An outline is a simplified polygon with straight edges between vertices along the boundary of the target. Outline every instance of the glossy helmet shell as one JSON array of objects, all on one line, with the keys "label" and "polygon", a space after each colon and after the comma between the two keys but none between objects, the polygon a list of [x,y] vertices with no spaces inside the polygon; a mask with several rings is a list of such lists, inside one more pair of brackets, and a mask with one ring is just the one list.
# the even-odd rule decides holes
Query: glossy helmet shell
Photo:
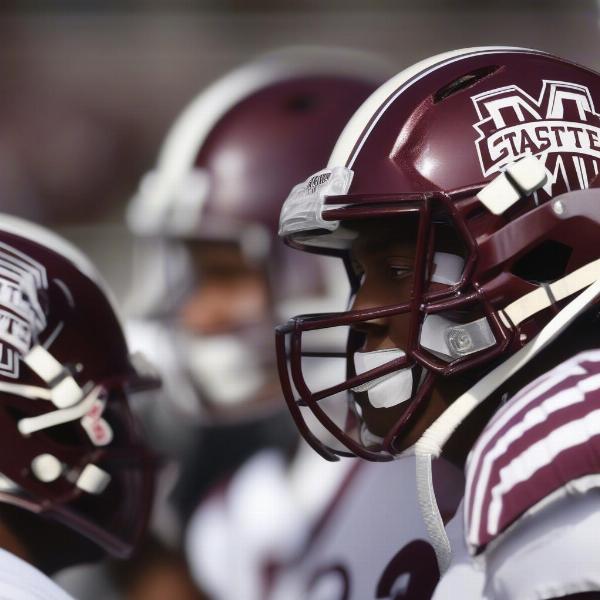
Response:
[{"label": "glossy helmet shell", "polygon": [[[136,422],[129,409],[127,393],[133,389],[159,384],[150,373],[142,371],[129,354],[120,323],[107,290],[92,264],[70,244],[47,230],[16,218],[1,216],[0,222],[0,314],[3,325],[0,334],[1,360],[0,373],[0,500],[59,522],[88,538],[113,555],[123,557],[130,555],[146,524],[153,494],[153,461],[143,445]],[[33,350],[41,351],[46,358],[32,363]],[[60,391],[77,391],[72,398]],[[101,478],[90,483],[89,476]]]},{"label": "glossy helmet shell", "polygon": [[[293,320],[281,330],[278,346],[283,384],[290,407],[304,432],[318,450],[331,459],[336,453],[314,437],[299,417],[297,400],[312,410],[326,428],[352,453],[376,460],[388,460],[398,453],[397,441],[406,432],[419,406],[423,405],[437,378],[503,360],[533,338],[566,301],[549,299],[547,306],[516,322],[506,310],[511,303],[575,271],[598,258],[596,238],[600,233],[600,205],[591,191],[572,193],[594,186],[600,155],[600,77],[594,71],[539,51],[518,48],[484,47],[445,53],[418,63],[388,81],[361,106],[340,136],[327,166],[328,172],[337,169],[345,173],[349,182],[338,194],[323,198],[320,214],[322,229],[288,232],[282,216],[282,232],[290,246],[348,258],[347,249],[335,239],[339,222],[394,216],[407,211],[420,216],[412,300],[404,305]],[[317,405],[327,392],[312,393],[306,388],[299,366],[302,333],[310,329],[355,323],[398,314],[411,314],[410,339],[405,358],[388,363],[359,376],[350,376],[342,388],[348,389],[403,368],[417,365],[427,377],[379,447],[372,451],[337,427]],[[485,318],[494,340],[490,346],[472,354],[442,360],[419,343],[425,316],[474,309]],[[546,180],[534,193],[520,193],[521,198],[507,210],[495,215],[476,197],[483,187],[513,163],[533,154],[544,167]],[[439,294],[427,292],[427,274],[433,268],[433,243],[435,223],[451,224],[465,247],[465,265],[459,282]],[[526,264],[538,266],[544,252],[551,267],[548,273],[532,273]],[[294,348],[288,368],[284,364],[285,348]],[[546,201],[569,192],[558,205]]]}]

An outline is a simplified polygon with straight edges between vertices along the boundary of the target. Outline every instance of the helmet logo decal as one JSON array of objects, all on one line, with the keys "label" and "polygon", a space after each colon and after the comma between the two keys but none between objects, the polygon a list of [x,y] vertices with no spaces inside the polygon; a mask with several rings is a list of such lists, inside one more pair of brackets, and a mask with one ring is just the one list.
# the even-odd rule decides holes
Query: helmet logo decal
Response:
[{"label": "helmet logo decal", "polygon": [[480,120],[473,125],[479,136],[475,142],[483,175],[487,177],[502,170],[509,164],[528,155],[536,155],[545,165],[548,178],[546,185],[538,193],[552,195],[552,187],[559,182],[561,191],[586,188],[593,177],[598,174],[598,161],[600,157],[600,115],[596,113],[589,89],[582,85],[559,81],[544,80],[537,100],[514,84],[482,93],[471,97]]},{"label": "helmet logo decal", "polygon": [[33,346],[36,334],[46,328],[46,317],[38,299],[38,289],[46,289],[48,285],[46,271],[42,265],[21,252],[3,243],[0,243],[0,375],[15,378],[19,377],[19,356],[25,355]]},{"label": "helmet logo decal", "polygon": [[110,443],[113,438],[113,432],[109,424],[102,417],[106,404],[106,399],[105,395],[101,395],[95,400],[90,409],[81,420],[81,424],[85,430],[93,444],[97,446],[104,446]]}]

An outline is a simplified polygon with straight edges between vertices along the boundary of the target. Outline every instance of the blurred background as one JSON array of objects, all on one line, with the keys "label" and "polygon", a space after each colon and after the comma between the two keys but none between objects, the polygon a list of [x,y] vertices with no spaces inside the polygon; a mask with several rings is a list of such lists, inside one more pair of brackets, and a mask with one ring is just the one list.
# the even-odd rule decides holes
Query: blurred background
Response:
[{"label": "blurred background", "polygon": [[459,0],[286,0],[71,0],[3,0],[0,7],[0,209],[51,225],[88,251],[121,299],[126,293],[129,279],[131,243],[123,222],[124,209],[142,174],[152,167],[161,141],[171,122],[191,97],[213,79],[257,53],[283,45],[312,44],[353,47],[383,53],[401,68],[431,54],[459,47],[496,44],[537,47],[593,67],[600,67],[597,3],[593,0],[505,0],[498,2]]},{"label": "blurred background", "polygon": [[[123,305],[132,291],[134,241],[124,222],[125,210],[143,174],[152,168],[166,132],[183,107],[206,85],[255,55],[281,46],[300,45],[338,46],[380,53],[400,69],[421,59],[446,50],[477,45],[515,45],[542,49],[600,70],[599,3],[595,0],[506,0],[491,2],[483,0],[227,0],[2,0],[0,8],[0,210],[46,224],[74,242],[86,252],[98,266]],[[76,588],[81,598],[110,597],[100,589],[86,595]]]}]

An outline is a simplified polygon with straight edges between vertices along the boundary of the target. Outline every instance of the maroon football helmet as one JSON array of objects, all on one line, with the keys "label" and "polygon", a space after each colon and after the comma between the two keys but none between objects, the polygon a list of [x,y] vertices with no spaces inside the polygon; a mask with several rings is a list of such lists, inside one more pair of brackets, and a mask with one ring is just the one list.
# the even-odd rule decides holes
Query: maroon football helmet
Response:
[{"label": "maroon football helmet", "polygon": [[128,395],[133,391],[157,386],[159,382],[145,365],[129,355],[119,320],[103,283],[91,263],[72,246],[47,230],[16,218],[1,216],[0,221],[0,417],[0,500],[64,524],[117,557],[128,557],[145,527],[153,495],[153,458],[146,451],[128,404]]},{"label": "maroon football helmet", "polygon": [[[196,97],[173,124],[161,148],[156,168],[144,177],[128,211],[128,222],[135,235],[154,241],[158,239],[232,241],[240,244],[258,259],[268,262],[271,272],[282,254],[298,266],[314,263],[288,250],[276,240],[281,206],[292,184],[314,171],[316,165],[322,164],[349,117],[390,73],[390,65],[378,57],[356,51],[331,49],[291,48],[262,56],[224,76]],[[292,297],[298,289],[306,290],[307,280],[285,269],[276,269],[278,277],[273,287],[274,295]],[[163,292],[160,296],[160,311],[170,309]],[[154,281],[159,274],[152,264]],[[171,297],[174,291],[166,283],[168,293]]]},{"label": "maroon football helmet", "polygon": [[[201,93],[182,113],[171,128],[162,147],[155,170],[146,175],[129,207],[129,223],[140,244],[140,282],[134,282],[129,312],[147,319],[167,321],[174,356],[174,380],[171,386],[165,359],[165,383],[173,388],[173,399],[188,413],[199,398],[204,411],[202,418],[235,420],[252,414],[259,404],[259,413],[281,407],[271,333],[274,324],[281,318],[278,313],[295,314],[287,308],[292,300],[324,298],[327,291],[322,274],[324,261],[289,250],[277,237],[279,212],[284,199],[292,184],[320,167],[350,116],[390,73],[388,62],[361,52],[329,49],[288,49],[263,56],[231,72]],[[212,335],[186,332],[174,321],[185,298],[202,285],[191,257],[196,243],[229,242],[239,245],[248,263],[257,267],[267,282],[270,315],[262,322]],[[264,398],[265,379],[271,381],[269,398]]]},{"label": "maroon football helmet", "polygon": [[[600,76],[593,71],[539,51],[515,48],[483,47],[445,53],[415,64],[387,82],[364,103],[348,124],[335,147],[327,167],[293,189],[281,212],[280,233],[291,247],[336,256],[345,260],[353,289],[359,291],[362,274],[356,269],[349,250],[361,227],[370,222],[413,224],[417,258],[403,273],[410,275],[407,294],[394,304],[332,314],[298,316],[278,329],[277,342],[281,380],[289,407],[306,439],[324,456],[335,461],[337,455],[356,454],[372,460],[388,460],[401,453],[400,442],[442,378],[477,372],[479,377],[527,345],[576,294],[600,278],[598,241],[600,234],[600,204],[592,188],[600,165]],[[324,388],[314,387],[305,375],[304,364],[324,358],[303,350],[312,337],[325,329],[346,327],[349,333],[347,348],[337,354],[347,362],[347,378]],[[407,319],[407,339],[402,348],[360,354],[364,338],[359,324],[400,315]],[[394,418],[384,434],[371,435],[362,416],[365,392],[369,394],[370,410],[394,409]]]}]

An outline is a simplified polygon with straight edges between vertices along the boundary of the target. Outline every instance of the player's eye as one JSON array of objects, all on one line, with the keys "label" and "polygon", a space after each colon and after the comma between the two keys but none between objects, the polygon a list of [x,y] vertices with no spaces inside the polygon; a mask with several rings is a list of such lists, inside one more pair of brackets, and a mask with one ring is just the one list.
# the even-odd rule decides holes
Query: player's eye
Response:
[{"label": "player's eye", "polygon": [[412,262],[404,258],[392,258],[387,261],[388,272],[392,279],[396,281],[400,281],[405,279],[411,276],[413,272],[412,267]]},{"label": "player's eye", "polygon": [[410,270],[402,268],[394,267],[390,267],[390,271],[394,280],[402,280],[410,276],[412,272]]}]

